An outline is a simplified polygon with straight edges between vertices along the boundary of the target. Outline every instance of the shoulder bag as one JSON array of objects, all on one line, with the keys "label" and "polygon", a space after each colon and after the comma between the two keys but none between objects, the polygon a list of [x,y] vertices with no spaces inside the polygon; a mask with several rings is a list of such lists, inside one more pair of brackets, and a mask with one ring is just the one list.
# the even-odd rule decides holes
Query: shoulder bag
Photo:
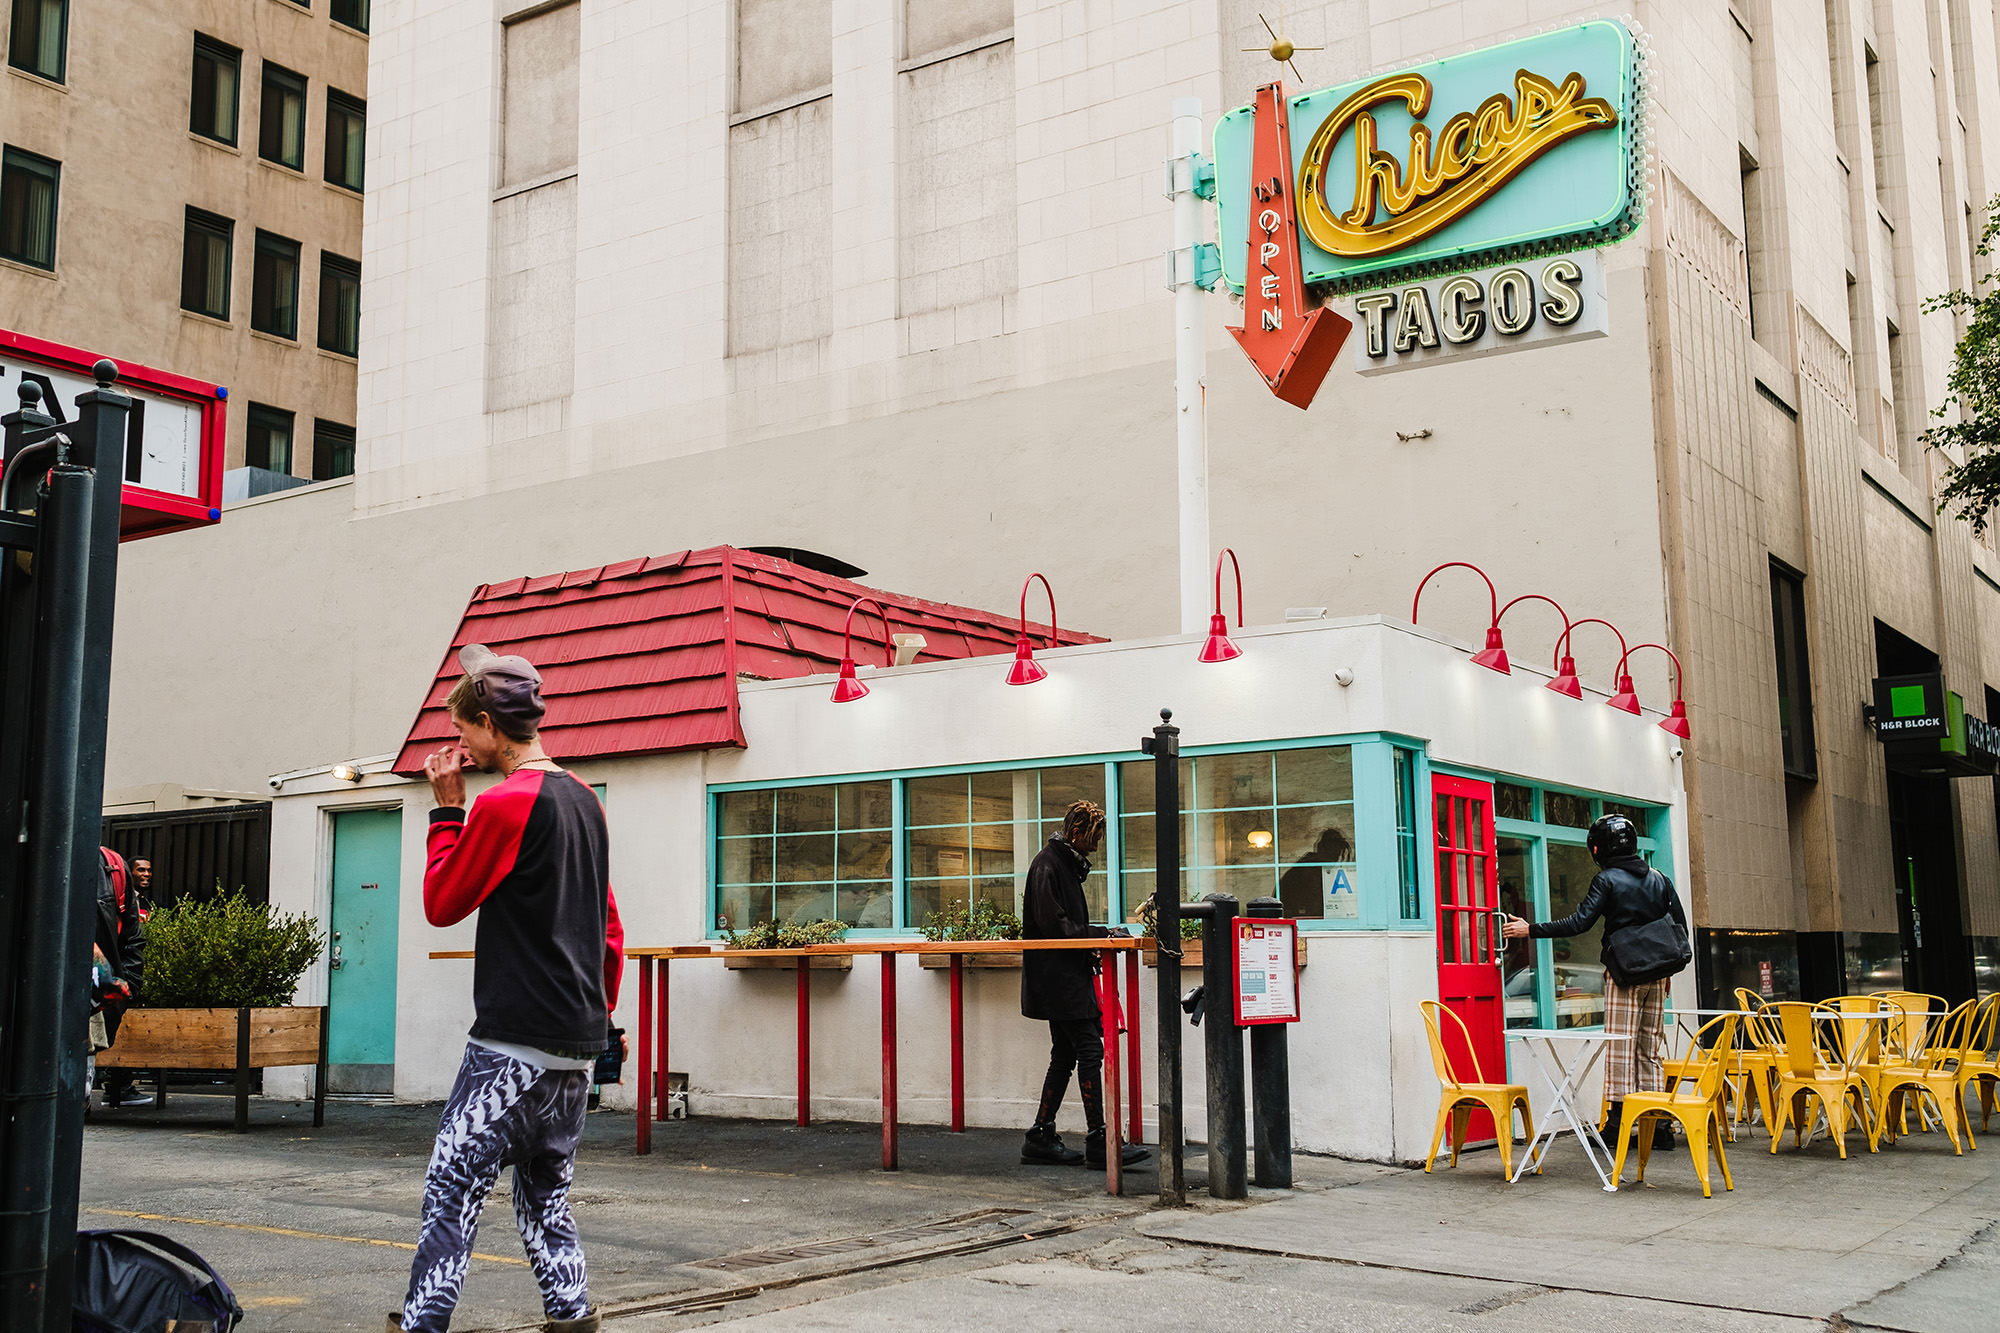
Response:
[{"label": "shoulder bag", "polygon": [[[1626,927],[1605,936],[1602,957],[1613,978],[1620,986],[1632,987],[1674,976],[1692,962],[1692,949],[1686,928],[1663,906],[1661,915],[1646,924]],[[1662,893],[1671,894],[1672,890],[1657,871],[1649,871],[1646,883],[1649,887],[1657,883]]]}]

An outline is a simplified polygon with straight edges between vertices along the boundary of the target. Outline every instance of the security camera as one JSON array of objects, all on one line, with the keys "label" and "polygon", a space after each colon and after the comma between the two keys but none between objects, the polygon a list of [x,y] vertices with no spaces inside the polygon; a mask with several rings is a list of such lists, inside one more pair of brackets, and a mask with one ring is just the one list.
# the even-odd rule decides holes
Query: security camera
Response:
[{"label": "security camera", "polygon": [[1355,676],[1352,667],[1343,666],[1336,669],[1333,673],[1333,677],[1336,683],[1343,688],[1349,686],[1353,683]]},{"label": "security camera", "polygon": [[273,776],[267,779],[267,786],[271,791],[276,792],[281,791],[284,785],[284,779],[277,776]]},{"label": "security camera", "polygon": [[1676,743],[1670,747],[1670,758],[1677,761],[1683,758],[1684,750],[1680,744]]}]

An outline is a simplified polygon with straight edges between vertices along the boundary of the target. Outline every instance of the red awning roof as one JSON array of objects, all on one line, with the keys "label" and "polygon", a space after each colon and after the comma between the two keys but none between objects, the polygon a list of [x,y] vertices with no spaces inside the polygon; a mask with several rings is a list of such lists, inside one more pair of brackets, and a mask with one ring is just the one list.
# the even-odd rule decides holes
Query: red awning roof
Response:
[{"label": "red awning roof", "polygon": [[[482,586],[475,591],[395,763],[397,773],[420,774],[424,757],[455,736],[443,703],[459,676],[458,648],[482,642],[500,653],[524,655],[541,670],[548,709],[540,735],[551,756],[571,760],[747,745],[739,720],[737,679],[786,679],[834,671],[840,663],[844,617],[856,597],[871,596],[887,608],[891,633],[920,632],[927,642],[918,662],[1001,654],[1012,650],[1019,618],[879,591],[777,558],[728,546]],[[856,660],[878,661],[881,629],[871,609],[856,617]],[[1063,644],[1101,641],[1094,636],[1062,632]],[[1047,626],[1029,622],[1038,644],[1047,641]]]}]

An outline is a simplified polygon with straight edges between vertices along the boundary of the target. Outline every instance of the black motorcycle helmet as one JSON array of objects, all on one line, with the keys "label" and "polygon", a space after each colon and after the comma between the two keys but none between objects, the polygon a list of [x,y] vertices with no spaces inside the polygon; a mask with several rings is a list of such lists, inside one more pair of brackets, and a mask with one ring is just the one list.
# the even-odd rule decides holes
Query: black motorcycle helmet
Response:
[{"label": "black motorcycle helmet", "polygon": [[1639,831],[1631,819],[1621,814],[1609,814],[1600,818],[1591,825],[1587,837],[1587,848],[1600,867],[1617,858],[1637,856]]}]

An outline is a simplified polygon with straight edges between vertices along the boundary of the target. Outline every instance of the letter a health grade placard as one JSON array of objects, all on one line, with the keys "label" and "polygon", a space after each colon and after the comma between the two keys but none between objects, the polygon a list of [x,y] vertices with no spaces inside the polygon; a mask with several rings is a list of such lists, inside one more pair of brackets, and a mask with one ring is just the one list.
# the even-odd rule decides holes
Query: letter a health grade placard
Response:
[{"label": "letter a health grade placard", "polygon": [[1297,1022],[1299,1018],[1296,957],[1297,921],[1289,919],[1236,917],[1233,921],[1234,963],[1237,979],[1236,1023],[1240,1025]]}]

